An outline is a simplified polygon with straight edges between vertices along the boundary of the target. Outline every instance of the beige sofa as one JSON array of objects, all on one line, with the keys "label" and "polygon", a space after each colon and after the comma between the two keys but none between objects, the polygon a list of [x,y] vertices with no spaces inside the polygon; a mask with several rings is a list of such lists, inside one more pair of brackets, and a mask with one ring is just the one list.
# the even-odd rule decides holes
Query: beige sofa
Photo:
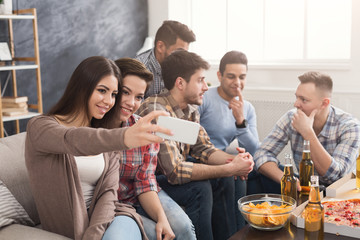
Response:
[{"label": "beige sofa", "polygon": [[[0,240],[16,240],[20,239],[35,240],[64,240],[69,238],[43,230],[42,231],[39,218],[29,185],[28,176],[25,164],[24,151],[26,133],[21,133],[15,135],[3,138],[0,138],[0,179],[15,198],[26,211],[36,227],[26,226],[21,224],[15,223],[0,228]],[[0,202],[0,208],[6,204]],[[4,220],[4,216],[0,216],[0,221]]]}]

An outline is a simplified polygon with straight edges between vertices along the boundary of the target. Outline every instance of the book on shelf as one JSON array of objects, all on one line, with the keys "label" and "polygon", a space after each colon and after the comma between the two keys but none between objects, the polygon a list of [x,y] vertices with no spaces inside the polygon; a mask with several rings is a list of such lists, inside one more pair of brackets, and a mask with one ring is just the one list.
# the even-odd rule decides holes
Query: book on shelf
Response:
[{"label": "book on shelf", "polygon": [[27,102],[12,103],[10,102],[3,102],[2,104],[2,108],[23,108],[28,106],[27,103]]},{"label": "book on shelf", "polygon": [[28,101],[28,97],[26,96],[20,96],[16,97],[10,96],[6,96],[1,98],[3,104],[4,103],[23,103]]},{"label": "book on shelf", "polygon": [[27,111],[28,109],[28,107],[26,106],[22,107],[18,107],[10,108],[2,108],[2,112],[18,112]]},{"label": "book on shelf", "polygon": [[24,111],[10,112],[2,112],[2,115],[5,116],[15,116],[24,115],[28,113],[28,110],[26,110]]},{"label": "book on shelf", "polygon": [[[8,102],[3,103],[1,111],[3,116],[15,116],[27,114],[28,112],[27,97],[20,97],[20,100],[25,102],[16,102],[17,101],[19,101],[18,96],[17,98],[11,97],[10,98],[10,99],[15,100],[15,102]],[[9,97],[5,97],[7,100]],[[3,101],[4,99],[4,98],[2,99]]]}]

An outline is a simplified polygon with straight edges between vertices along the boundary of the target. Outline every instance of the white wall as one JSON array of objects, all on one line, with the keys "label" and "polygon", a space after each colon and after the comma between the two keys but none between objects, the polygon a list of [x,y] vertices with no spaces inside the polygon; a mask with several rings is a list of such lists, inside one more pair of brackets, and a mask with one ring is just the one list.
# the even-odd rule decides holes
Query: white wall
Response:
[{"label": "white wall", "polygon": [[148,10],[149,8],[148,17],[149,17],[148,36],[154,38],[157,30],[162,24],[163,21],[168,19],[168,0],[148,0]]},{"label": "white wall", "polygon": [[[352,27],[352,39],[351,60],[349,64],[337,65],[325,65],[327,66],[315,65],[287,66],[281,65],[277,66],[261,65],[253,65],[249,62],[249,70],[247,80],[247,85],[245,91],[245,95],[247,94],[246,89],[248,89],[248,95],[253,97],[257,94],[261,95],[265,93],[268,98],[273,99],[280,97],[277,90],[284,90],[285,94],[289,94],[289,98],[294,98],[294,91],[298,84],[298,76],[309,70],[317,70],[325,72],[331,76],[334,82],[334,103],[345,110],[350,112],[360,119],[360,103],[360,30],[360,13],[360,1],[353,0]],[[168,16],[168,0],[149,0],[149,35],[154,36],[158,28]],[[218,64],[213,64],[210,70],[206,74],[207,81],[214,85],[218,85],[218,81],[216,75],[218,68]],[[182,0],[186,6],[187,0]],[[337,33],[334,29],[334,35]]]}]

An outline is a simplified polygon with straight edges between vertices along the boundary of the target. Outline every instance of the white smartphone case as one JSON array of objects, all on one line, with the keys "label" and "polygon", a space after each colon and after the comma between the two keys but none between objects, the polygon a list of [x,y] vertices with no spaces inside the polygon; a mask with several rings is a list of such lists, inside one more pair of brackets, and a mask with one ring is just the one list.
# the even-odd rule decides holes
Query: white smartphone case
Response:
[{"label": "white smartphone case", "polygon": [[174,134],[175,135],[171,136],[157,132],[155,134],[165,139],[173,140],[176,141],[181,142],[192,145],[196,143],[199,131],[200,125],[197,123],[190,121],[184,120],[177,118],[166,116],[159,116],[158,119],[157,124],[160,126],[170,129]]}]

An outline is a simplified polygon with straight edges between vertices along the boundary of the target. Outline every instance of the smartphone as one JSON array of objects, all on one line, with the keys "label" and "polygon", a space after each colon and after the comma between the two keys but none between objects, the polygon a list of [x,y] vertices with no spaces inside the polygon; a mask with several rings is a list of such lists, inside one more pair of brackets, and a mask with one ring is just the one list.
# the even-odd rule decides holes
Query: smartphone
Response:
[{"label": "smartphone", "polygon": [[155,134],[165,139],[181,142],[192,145],[196,143],[199,131],[200,125],[200,124],[190,121],[172,117],[166,116],[159,116],[158,119],[157,124],[160,126],[170,129],[174,134],[172,136],[157,132]]}]

